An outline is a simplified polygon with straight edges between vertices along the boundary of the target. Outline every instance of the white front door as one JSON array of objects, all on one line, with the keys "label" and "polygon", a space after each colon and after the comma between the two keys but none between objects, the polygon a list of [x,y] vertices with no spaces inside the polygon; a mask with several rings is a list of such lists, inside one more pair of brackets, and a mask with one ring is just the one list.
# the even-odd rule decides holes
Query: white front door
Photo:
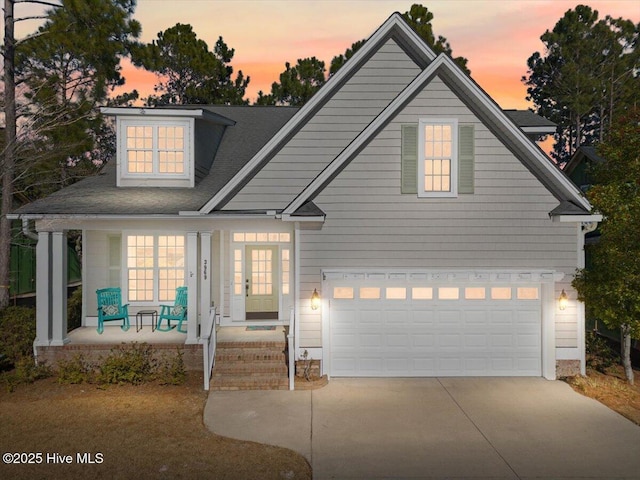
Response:
[{"label": "white front door", "polygon": [[246,245],[245,250],[245,311],[247,320],[278,319],[279,302],[278,247],[265,245]]}]

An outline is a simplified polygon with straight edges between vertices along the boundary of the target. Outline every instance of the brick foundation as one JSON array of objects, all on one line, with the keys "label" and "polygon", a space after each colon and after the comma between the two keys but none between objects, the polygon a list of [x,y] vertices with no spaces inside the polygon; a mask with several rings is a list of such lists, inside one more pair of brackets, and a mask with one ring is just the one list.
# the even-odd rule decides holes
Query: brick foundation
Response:
[{"label": "brick foundation", "polygon": [[566,377],[577,376],[581,374],[580,367],[580,360],[556,360],[556,376],[559,378]]},{"label": "brick foundation", "polygon": [[[38,361],[44,361],[49,365],[55,367],[60,360],[70,360],[77,354],[82,354],[88,362],[98,362],[108,356],[112,348],[120,346],[122,344],[69,344],[64,346],[38,346],[36,352]],[[189,344],[185,345],[167,344],[151,344],[155,358],[161,359],[163,355],[174,354],[179,348],[183,353],[183,359],[186,371],[197,371],[203,369],[203,348],[201,344]]]}]

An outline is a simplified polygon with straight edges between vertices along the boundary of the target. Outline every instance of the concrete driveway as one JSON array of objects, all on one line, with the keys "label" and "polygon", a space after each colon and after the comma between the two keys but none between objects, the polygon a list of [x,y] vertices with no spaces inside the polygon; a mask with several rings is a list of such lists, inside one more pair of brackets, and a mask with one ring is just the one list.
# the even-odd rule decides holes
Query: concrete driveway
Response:
[{"label": "concrete driveway", "polygon": [[250,391],[212,392],[205,407],[204,420],[207,428],[220,435],[286,447],[305,455],[313,469],[314,479],[534,479],[640,479],[640,427],[595,401],[577,394],[563,382],[532,378],[334,379],[325,388],[311,391]]}]

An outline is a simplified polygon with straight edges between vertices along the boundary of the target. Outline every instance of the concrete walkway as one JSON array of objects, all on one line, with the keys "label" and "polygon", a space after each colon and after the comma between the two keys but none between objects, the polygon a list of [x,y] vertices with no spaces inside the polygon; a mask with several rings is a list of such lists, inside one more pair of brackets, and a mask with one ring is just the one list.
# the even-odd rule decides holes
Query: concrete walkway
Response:
[{"label": "concrete walkway", "polygon": [[640,427],[595,401],[577,394],[567,384],[536,378],[334,379],[325,388],[309,391],[250,391],[212,392],[205,407],[204,420],[207,428],[220,435],[286,447],[305,455],[313,469],[314,479],[541,479],[640,479]]}]

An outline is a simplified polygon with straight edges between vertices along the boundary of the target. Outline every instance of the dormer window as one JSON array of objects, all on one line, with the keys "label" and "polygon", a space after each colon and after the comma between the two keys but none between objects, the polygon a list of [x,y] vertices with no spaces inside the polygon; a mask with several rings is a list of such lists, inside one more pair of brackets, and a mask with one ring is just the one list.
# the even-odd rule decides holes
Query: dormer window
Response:
[{"label": "dormer window", "polygon": [[124,118],[118,120],[119,146],[118,152],[119,180],[119,186],[192,186],[191,163],[191,145],[192,119]]},{"label": "dormer window", "polygon": [[126,148],[127,174],[153,174],[184,175],[187,170],[185,163],[187,157],[185,135],[187,128],[183,126],[173,125],[126,125]]},{"label": "dormer window", "polygon": [[181,187],[191,188],[209,173],[213,160],[226,128],[235,125],[235,122],[206,108],[184,106],[179,108],[164,108],[102,107],[101,113],[116,116],[117,154],[117,187]]}]

